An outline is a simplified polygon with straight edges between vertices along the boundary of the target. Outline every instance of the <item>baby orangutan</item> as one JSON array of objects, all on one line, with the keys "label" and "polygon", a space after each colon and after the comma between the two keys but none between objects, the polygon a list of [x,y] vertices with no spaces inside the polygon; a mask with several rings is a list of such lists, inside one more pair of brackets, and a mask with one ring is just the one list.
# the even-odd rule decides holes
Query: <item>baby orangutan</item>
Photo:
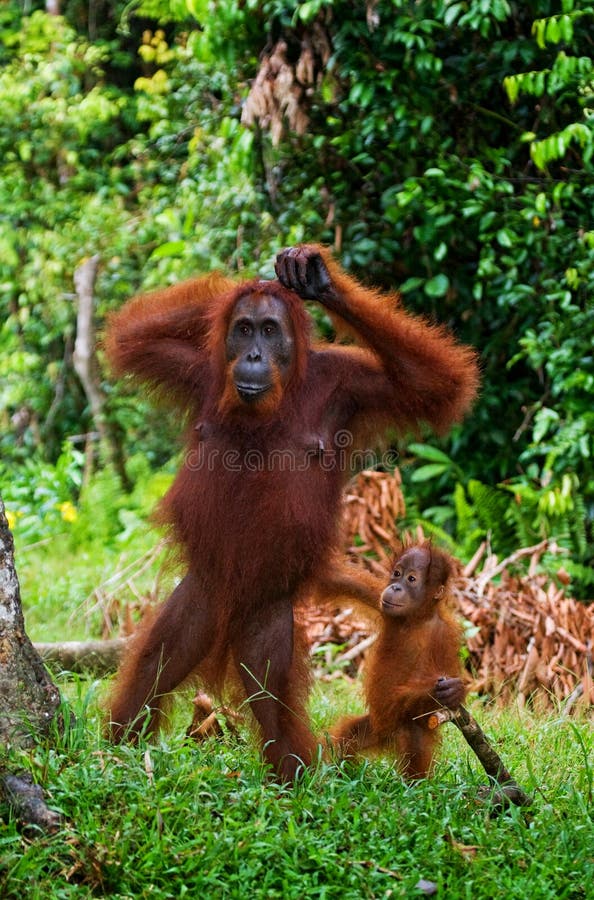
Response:
[{"label": "baby orangutan", "polygon": [[461,679],[460,647],[461,631],[447,607],[447,586],[453,570],[453,560],[444,552],[428,543],[409,546],[395,560],[391,581],[380,597],[381,627],[377,641],[372,648],[364,683],[368,714],[340,720],[331,733],[334,742],[344,756],[366,751],[396,755],[406,779],[423,778],[430,772],[438,741],[438,729],[430,730],[427,726],[428,714],[440,706],[456,709],[464,700],[465,689]]}]

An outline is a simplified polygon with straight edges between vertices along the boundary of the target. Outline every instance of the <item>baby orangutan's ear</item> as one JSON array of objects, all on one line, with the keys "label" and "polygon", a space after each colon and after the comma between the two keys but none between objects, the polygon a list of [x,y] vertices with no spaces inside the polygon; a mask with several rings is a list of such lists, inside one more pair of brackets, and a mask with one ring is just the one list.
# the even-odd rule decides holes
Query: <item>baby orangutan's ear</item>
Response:
[{"label": "baby orangutan's ear", "polygon": [[445,584],[441,584],[437,590],[434,595],[434,599],[438,600],[442,598],[444,594],[445,590]]}]

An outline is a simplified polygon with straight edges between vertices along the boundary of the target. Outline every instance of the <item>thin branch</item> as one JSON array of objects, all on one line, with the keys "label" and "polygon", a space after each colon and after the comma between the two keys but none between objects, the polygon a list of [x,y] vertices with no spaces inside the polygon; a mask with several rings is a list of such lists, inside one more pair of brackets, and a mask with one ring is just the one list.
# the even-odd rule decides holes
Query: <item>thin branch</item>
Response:
[{"label": "thin branch", "polygon": [[444,722],[453,722],[462,733],[467,742],[476,755],[488,775],[500,786],[500,790],[493,795],[493,799],[500,803],[511,802],[519,806],[530,806],[533,801],[521,788],[514,779],[476,721],[464,706],[460,706],[457,710],[441,709],[432,714],[428,720],[428,728],[434,729]]},{"label": "thin branch", "polygon": [[547,550],[552,553],[561,553],[566,552],[563,548],[559,547],[555,541],[547,538],[533,546],[519,549],[507,557],[495,566],[487,570],[483,570],[477,578],[477,595],[481,597],[488,582],[492,580],[499,575],[511,565],[520,559],[527,556],[540,556]]}]

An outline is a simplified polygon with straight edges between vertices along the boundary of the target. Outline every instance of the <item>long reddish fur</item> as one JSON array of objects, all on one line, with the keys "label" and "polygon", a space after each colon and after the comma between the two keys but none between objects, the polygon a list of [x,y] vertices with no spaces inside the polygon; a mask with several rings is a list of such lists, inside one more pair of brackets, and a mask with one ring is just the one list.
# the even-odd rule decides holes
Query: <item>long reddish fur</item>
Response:
[{"label": "long reddish fur", "polygon": [[[381,615],[378,638],[371,649],[364,676],[364,691],[368,715],[343,717],[332,730],[333,738],[344,755],[369,754],[385,754],[393,756],[399,763],[402,773],[410,779],[425,777],[431,771],[440,742],[439,729],[428,729],[427,716],[439,706],[432,693],[438,677],[462,678],[460,654],[462,629],[452,610],[450,582],[454,567],[454,560],[441,550],[427,543],[418,546],[427,547],[431,553],[433,573],[427,586],[423,607],[415,614],[400,619]],[[446,589],[439,600],[432,599],[440,584]]]},{"label": "long reddish fur", "polygon": [[[308,421],[322,421],[336,390],[357,398],[349,422],[356,444],[365,448],[368,437],[379,439],[386,422],[404,432],[424,420],[441,433],[466,413],[476,392],[478,376],[474,351],[458,344],[443,328],[432,326],[400,309],[397,298],[368,290],[343,273],[325,249],[319,248],[345,308],[333,311],[358,337],[363,347],[310,344],[310,320],[301,297],[276,282],[235,283],[218,275],[194,280],[132,300],[110,319],[106,347],[114,372],[131,374],[159,391],[188,415],[187,459],[200,449],[201,437],[196,423],[207,422],[216,440],[240,453],[282,451],[288,439],[297,450]],[[170,657],[177,655],[209,686],[219,688],[230,668],[238,670],[248,634],[254,656],[263,655],[257,623],[266,626],[268,614],[283,596],[297,604],[318,587],[328,595],[335,584],[370,605],[375,599],[368,586],[334,568],[342,485],[349,471],[320,472],[314,465],[302,471],[266,471],[249,474],[221,469],[209,474],[184,464],[159,509],[159,519],[171,527],[174,541],[182,548],[188,572],[174,603],[164,605],[155,619],[142,624],[110,698],[114,736],[138,730],[143,706],[149,704],[149,728],[158,726]],[[288,309],[295,335],[295,361],[289,382],[275,403],[256,412],[232,401],[224,346],[230,317],[239,298],[250,293],[279,296]],[[269,761],[282,770],[281,755],[292,754],[309,763],[316,749],[305,709],[308,682],[305,651],[298,635],[282,634],[294,646],[280,675],[282,735],[265,751]],[[208,652],[192,663],[192,650],[205,636],[193,620],[192,596],[195,589],[214,620]],[[166,677],[158,673],[154,685],[149,682],[161,647]],[[195,622],[209,618],[201,612]],[[285,771],[292,778],[292,763]]]}]

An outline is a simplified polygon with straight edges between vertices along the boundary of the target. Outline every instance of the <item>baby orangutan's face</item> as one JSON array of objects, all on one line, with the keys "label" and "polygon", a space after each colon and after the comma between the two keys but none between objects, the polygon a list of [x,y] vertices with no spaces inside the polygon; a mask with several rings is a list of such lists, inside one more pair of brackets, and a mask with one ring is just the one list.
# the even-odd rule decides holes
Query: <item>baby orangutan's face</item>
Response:
[{"label": "baby orangutan's face", "polygon": [[395,562],[390,582],[381,595],[381,609],[384,614],[396,618],[409,616],[416,618],[420,612],[430,611],[438,599],[444,594],[444,584],[432,585],[430,577],[431,555],[429,548],[414,547],[406,551]]}]

